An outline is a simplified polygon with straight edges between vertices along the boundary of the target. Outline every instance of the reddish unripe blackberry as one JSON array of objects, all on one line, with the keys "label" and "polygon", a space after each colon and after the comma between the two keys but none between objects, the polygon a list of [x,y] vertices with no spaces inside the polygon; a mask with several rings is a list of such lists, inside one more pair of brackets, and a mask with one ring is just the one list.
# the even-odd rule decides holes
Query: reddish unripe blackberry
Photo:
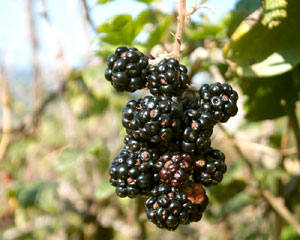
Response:
[{"label": "reddish unripe blackberry", "polygon": [[161,156],[155,165],[160,181],[169,184],[174,187],[178,187],[188,182],[189,180],[189,176],[192,174],[193,170],[193,163],[192,158],[188,153],[172,152],[171,153],[167,153]]},{"label": "reddish unripe blackberry", "polygon": [[223,122],[227,122],[229,118],[235,116],[238,111],[237,105],[238,95],[236,91],[232,89],[232,88],[229,84],[225,83],[222,84],[218,82],[209,85],[204,83],[199,90],[199,97],[197,98],[198,106],[203,111],[211,113],[214,119],[214,123]]},{"label": "reddish unripe blackberry", "polygon": [[157,64],[159,65],[151,66],[149,68],[149,74],[147,77],[147,81],[146,86],[150,91],[153,95],[166,96],[178,96],[183,93],[183,92],[190,84],[190,80],[187,74],[187,69],[184,65],[180,64],[177,60],[173,58],[164,59]]},{"label": "reddish unripe blackberry", "polygon": [[156,150],[152,148],[151,149],[147,143],[137,141],[128,136],[126,136],[124,140],[125,145],[121,151],[119,156],[115,157],[109,170],[110,179],[110,183],[116,188],[116,194],[120,197],[127,197],[133,198],[139,195],[144,195],[149,193],[151,189],[155,186],[154,175],[154,165],[158,159],[158,155]]},{"label": "reddish unripe blackberry", "polygon": [[210,148],[211,142],[210,138],[212,134],[213,130],[213,119],[211,114],[198,109],[187,108],[184,113],[184,119],[182,131],[182,135],[181,146],[183,151],[193,154],[204,153]]},{"label": "reddish unripe blackberry", "polygon": [[148,57],[135,48],[129,48],[122,46],[116,49],[114,54],[110,55],[107,60],[107,64],[108,68],[105,71],[105,78],[110,81],[114,88],[118,91],[126,91],[133,92],[138,89],[141,89],[145,87],[146,79],[148,73],[147,69],[148,65]]},{"label": "reddish unripe blackberry", "polygon": [[201,184],[191,182],[184,190],[184,191],[188,198],[192,203],[192,208],[190,213],[189,214],[189,220],[186,224],[190,223],[191,222],[196,222],[201,220],[203,212],[204,212],[209,202],[209,200],[206,194],[205,190]]},{"label": "reddish unripe blackberry", "polygon": [[205,186],[217,185],[217,184],[221,182],[223,178],[223,174],[225,174],[227,170],[227,167],[225,163],[225,156],[221,151],[211,148],[210,147],[209,151],[204,154],[199,156],[195,162],[195,167],[193,175],[193,180],[198,183],[200,183]]},{"label": "reddish unripe blackberry", "polygon": [[158,143],[167,144],[176,136],[180,134],[182,117],[183,113],[181,105],[179,103],[173,102],[171,98],[163,96],[148,96],[137,101],[133,100],[128,102],[126,106],[122,111],[122,123],[126,130],[129,135],[133,136],[133,138],[141,140],[146,140],[153,143]]}]

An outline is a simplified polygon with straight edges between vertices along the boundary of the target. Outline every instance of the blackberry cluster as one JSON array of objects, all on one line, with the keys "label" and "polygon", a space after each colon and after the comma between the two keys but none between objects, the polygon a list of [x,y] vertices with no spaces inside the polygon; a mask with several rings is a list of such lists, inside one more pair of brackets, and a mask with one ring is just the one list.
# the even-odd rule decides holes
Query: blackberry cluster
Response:
[{"label": "blackberry cluster", "polygon": [[145,87],[146,82],[146,78],[148,75],[148,57],[135,48],[129,48],[122,46],[116,49],[114,54],[110,55],[107,60],[107,64],[108,68],[105,71],[105,78],[110,81],[113,87],[118,91],[124,91],[133,92],[137,90]]},{"label": "blackberry cluster", "polygon": [[158,227],[163,228],[169,230],[174,230],[181,224],[188,224],[192,222],[200,220],[202,216],[202,214],[205,210],[208,203],[208,199],[203,188],[202,197],[201,195],[202,200],[195,204],[188,198],[188,196],[181,188],[171,187],[167,184],[163,183],[153,189],[149,195],[145,203],[146,214],[148,219]]},{"label": "blackberry cluster", "polygon": [[124,140],[125,144],[119,155],[115,157],[109,170],[110,180],[111,184],[116,187],[116,194],[120,197],[127,197],[133,198],[139,195],[143,195],[148,194],[154,185],[154,175],[152,174],[154,166],[158,159],[158,154],[156,149],[152,149],[147,143],[143,142],[139,142],[135,140],[128,136],[126,136]]},{"label": "blackberry cluster", "polygon": [[153,95],[162,96],[178,96],[183,93],[183,92],[190,84],[190,80],[187,74],[187,69],[184,65],[180,64],[177,60],[173,58],[165,59],[159,62],[157,66],[149,66],[149,74],[147,78],[147,82],[146,85],[147,87]]},{"label": "blackberry cluster", "polygon": [[181,124],[183,112],[182,108],[180,104],[173,101],[171,98],[163,96],[149,96],[139,99],[138,101],[130,100],[122,111],[122,123],[126,130],[127,134],[138,140],[147,140],[154,143],[166,143],[172,140],[172,138],[179,134],[181,128]]},{"label": "blackberry cluster", "polygon": [[124,146],[120,153],[113,161],[109,170],[110,182],[116,189],[116,193],[120,198],[127,197],[133,198],[139,195],[147,196],[145,207],[147,218],[157,226],[169,230],[175,230],[179,225],[199,221],[209,202],[204,188],[220,183],[227,169],[224,154],[218,150],[211,148],[211,136],[215,125],[220,122],[225,122],[237,113],[237,105],[238,95],[228,83],[203,84],[201,88],[195,92],[188,98],[186,93],[194,90],[188,88],[190,83],[186,67],[173,58],[161,60],[157,65],[151,65],[152,56],[148,56],[142,53],[135,48],[118,47],[113,55],[109,57],[107,61],[108,67],[105,73],[105,78],[110,81],[116,90],[133,92],[138,89],[148,88],[153,95],[135,100],[130,100],[122,110],[122,124],[128,134],[124,139]]},{"label": "blackberry cluster", "polygon": [[184,184],[189,181],[189,177],[193,171],[194,166],[192,158],[188,153],[184,153],[177,152],[173,153],[167,153],[161,156],[155,165],[160,181],[169,184],[174,187],[178,187]]},{"label": "blackberry cluster", "polygon": [[199,91],[199,96],[197,100],[198,104],[202,111],[208,112],[212,114],[215,121],[215,123],[222,122],[224,123],[228,121],[229,118],[235,116],[238,111],[237,105],[238,95],[236,91],[232,89],[230,85],[226,83],[222,84],[218,82],[210,85],[207,84],[203,84]]},{"label": "blackberry cluster", "polygon": [[227,167],[225,163],[225,156],[221,151],[214,149],[210,148],[208,152],[207,152],[203,155],[198,157],[198,158],[195,162],[195,166],[193,174],[193,178],[195,182],[201,183],[202,185],[207,186],[216,185],[221,182],[223,178],[223,174],[225,174],[227,170]]}]

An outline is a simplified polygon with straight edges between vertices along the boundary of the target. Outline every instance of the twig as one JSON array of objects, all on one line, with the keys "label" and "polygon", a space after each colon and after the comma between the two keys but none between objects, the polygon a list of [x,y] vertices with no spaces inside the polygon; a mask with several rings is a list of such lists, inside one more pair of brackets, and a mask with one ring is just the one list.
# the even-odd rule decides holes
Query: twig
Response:
[{"label": "twig", "polygon": [[63,70],[66,77],[71,71],[71,68],[66,59],[64,52],[63,53],[62,43],[59,37],[58,36],[56,29],[53,26],[51,21],[49,17],[48,11],[46,5],[45,0],[39,0],[41,1],[42,9],[42,15],[44,18],[48,28],[51,33],[51,35],[55,36],[58,48],[57,49],[56,57],[61,61],[63,66]]},{"label": "twig", "polygon": [[300,225],[298,222],[284,204],[283,200],[284,199],[275,197],[270,191],[266,190],[265,189],[262,193],[262,195],[265,199],[270,205],[276,213],[277,213],[287,222],[294,227],[298,234],[300,235]]},{"label": "twig", "polygon": [[97,33],[97,29],[91,18],[90,14],[90,10],[89,8],[86,0],[81,0],[83,7],[86,21],[88,22],[90,26],[93,30],[93,31]]},{"label": "twig", "polygon": [[195,3],[193,7],[192,6],[192,11],[186,13],[186,16],[190,16],[194,14],[198,9],[203,8],[209,9],[211,12],[215,14],[215,12],[212,7],[208,6],[209,5],[202,4],[198,5],[198,1],[196,0],[195,1]]},{"label": "twig", "polygon": [[33,86],[34,103],[36,104],[39,100],[41,98],[42,92],[42,80],[40,67],[38,55],[38,49],[39,47],[38,40],[35,27],[35,20],[33,10],[33,8],[35,0],[27,0],[27,9],[26,9],[28,17],[28,22],[30,40],[31,44],[32,58],[33,78],[34,88]]},{"label": "twig", "polygon": [[3,109],[2,113],[3,117],[2,122],[3,128],[3,132],[1,141],[0,146],[0,161],[5,157],[10,141],[11,121],[11,110],[10,97],[7,80],[5,71],[4,66],[0,66],[0,73],[2,89],[2,101]]},{"label": "twig", "polygon": [[[300,225],[285,205],[281,198],[276,198],[272,193],[267,190],[261,190],[260,193],[264,198],[270,205],[274,211],[276,213],[283,219],[294,227],[300,235]],[[240,148],[235,141],[231,141],[234,147],[237,152],[246,162],[252,175],[255,171],[255,167],[251,160],[246,157],[242,152]],[[221,129],[228,139],[229,140],[231,140],[235,138],[231,135],[229,133],[221,124],[220,126]],[[262,184],[256,180],[253,176],[251,176],[251,180],[255,181],[258,186]]]},{"label": "twig", "polygon": [[178,60],[180,60],[180,47],[181,47],[183,31],[185,23],[186,13],[186,0],[180,0],[179,15],[178,20],[177,29],[175,37],[174,50],[175,55]]},{"label": "twig", "polygon": [[145,223],[145,219],[141,219],[141,216],[144,211],[144,199],[142,197],[138,197],[136,200],[136,221],[138,222],[140,233],[138,239],[139,240],[146,240],[147,236],[146,226]]},{"label": "twig", "polygon": [[[284,221],[282,217],[277,213],[275,215],[275,224],[273,232],[273,236],[274,240],[280,240],[282,229],[284,225]],[[288,147],[289,139],[289,124],[286,124],[286,126],[282,134],[281,139],[281,144],[280,149],[282,150],[287,148]],[[284,199],[284,184],[282,180],[282,178],[278,178],[277,181],[277,191],[276,195],[277,195],[283,198],[286,205],[286,199]],[[286,155],[282,153],[281,152],[281,157],[280,162],[279,164],[281,168],[284,168],[284,162],[286,158]]]},{"label": "twig", "polygon": [[299,162],[300,160],[300,130],[297,117],[295,111],[293,111],[289,116],[289,122],[292,129],[294,133],[296,139],[297,151],[297,155]]},{"label": "twig", "polygon": [[2,130],[4,132],[2,133],[19,134],[21,133],[26,136],[34,134],[36,128],[39,124],[39,122],[42,116],[48,105],[56,99],[56,98],[64,93],[66,89],[66,82],[65,80],[61,82],[61,83],[57,90],[51,93],[41,101],[38,103],[36,107],[31,114],[25,117],[24,117],[23,121],[16,126],[16,127],[12,128],[8,131],[3,128]]},{"label": "twig", "polygon": [[246,162],[252,173],[252,171],[253,171],[255,167],[253,162],[244,155],[241,149],[237,143],[237,141],[234,141],[234,136],[232,136],[222,124],[218,124],[219,128],[220,128],[227,138],[227,140],[231,142],[234,147],[234,148],[239,155],[245,160],[246,160]]}]

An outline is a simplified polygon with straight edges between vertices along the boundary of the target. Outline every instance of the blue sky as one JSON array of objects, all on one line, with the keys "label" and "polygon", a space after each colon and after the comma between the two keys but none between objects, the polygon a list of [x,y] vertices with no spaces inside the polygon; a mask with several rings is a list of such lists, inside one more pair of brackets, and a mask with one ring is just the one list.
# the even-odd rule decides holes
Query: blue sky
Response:
[{"label": "blue sky", "polygon": [[[31,51],[30,50],[26,10],[26,0],[0,0],[0,61],[4,61],[9,70],[17,68],[30,68]],[[63,47],[68,61],[74,67],[80,66],[85,58],[87,53],[91,53],[89,46],[89,39],[93,39],[94,35],[90,29],[86,29],[80,18],[80,0],[46,0],[47,5],[51,19],[58,34],[62,40]],[[108,18],[114,15],[122,13],[128,13],[135,16],[146,7],[144,4],[131,0],[117,0],[111,3],[100,5],[95,5],[96,0],[87,1],[92,9],[91,13],[94,21],[98,26]],[[41,64],[46,66],[51,69],[56,67],[57,63],[54,55],[56,46],[52,34],[50,34],[46,27],[47,26],[41,17],[37,17],[37,30],[40,41],[40,54]],[[213,8],[216,14],[212,14],[208,10],[204,10],[208,15],[212,21],[217,21],[227,12],[232,8],[237,0],[210,0],[206,3]],[[175,0],[162,0],[161,7],[167,12],[174,9]],[[195,0],[187,0],[187,8],[190,9]],[[37,16],[40,11],[41,6],[37,4],[35,10]]]}]

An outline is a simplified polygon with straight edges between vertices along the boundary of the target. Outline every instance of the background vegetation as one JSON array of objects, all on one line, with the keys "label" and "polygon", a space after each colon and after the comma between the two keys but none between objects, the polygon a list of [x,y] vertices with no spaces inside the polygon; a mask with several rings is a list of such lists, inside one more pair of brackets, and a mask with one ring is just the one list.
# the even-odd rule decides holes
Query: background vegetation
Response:
[{"label": "background vegetation", "polygon": [[[300,56],[299,12],[300,4],[299,0],[239,0],[234,9],[215,24],[199,9],[186,24],[183,39],[181,61],[189,67],[189,73],[195,87],[205,82],[228,81],[237,89],[240,95],[238,116],[214,130],[213,146],[226,154],[228,169],[222,184],[209,190],[210,203],[201,222],[181,227],[175,232],[161,231],[147,221],[139,200],[118,199],[108,181],[108,169],[111,159],[119,153],[125,133],[121,126],[121,109],[129,98],[137,98],[144,95],[144,90],[130,95],[116,92],[104,78],[105,59],[119,45],[134,46],[155,56],[166,51],[172,51],[173,34],[176,30],[176,12],[168,14],[153,0],[138,0],[148,7],[134,19],[130,14],[114,15],[99,27],[93,23],[86,1],[82,0],[82,10],[86,22],[98,37],[92,41],[96,54],[81,68],[71,69],[65,57],[59,36],[55,32],[44,1],[40,13],[52,33],[57,44],[57,58],[60,68],[51,74],[51,84],[45,84],[43,67],[39,64],[38,41],[35,30],[35,17],[32,9],[37,1],[28,0],[27,5],[32,51],[33,84],[30,93],[32,100],[29,105],[27,97],[17,95],[17,79],[11,79],[2,62],[1,70],[1,113],[2,121],[0,136],[0,239],[52,240],[111,239],[143,239],[141,232],[146,232],[146,239],[283,239],[300,239],[300,132],[299,128]],[[99,0],[96,7],[107,7],[113,0]]]}]

